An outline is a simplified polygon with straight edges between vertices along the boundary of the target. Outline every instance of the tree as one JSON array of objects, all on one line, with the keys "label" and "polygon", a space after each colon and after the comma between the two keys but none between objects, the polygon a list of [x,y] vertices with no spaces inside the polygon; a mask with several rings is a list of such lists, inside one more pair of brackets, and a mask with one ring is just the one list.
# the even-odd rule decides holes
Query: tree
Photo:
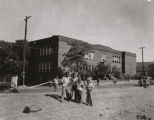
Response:
[{"label": "tree", "polygon": [[23,46],[24,44],[23,40],[19,40],[14,43],[2,41],[0,41],[0,69],[1,73],[0,76],[3,80],[4,79],[11,77],[11,76],[16,74],[17,75],[21,75],[23,63]]},{"label": "tree", "polygon": [[154,64],[151,64],[150,66],[149,64],[149,68],[148,72],[151,77],[154,78]]},{"label": "tree", "polygon": [[84,66],[82,65],[87,65],[86,61],[84,59],[85,54],[89,52],[90,50],[90,46],[88,44],[78,43],[80,42],[75,42],[70,45],[72,46],[69,51],[65,54],[63,55],[65,56],[63,62],[62,60],[62,64],[64,67],[68,67],[73,69],[77,71],[79,71],[80,68]]},{"label": "tree", "polygon": [[16,73],[15,65],[15,61],[13,60],[15,60],[17,56],[14,54],[13,49],[12,43],[7,42],[3,41],[1,41],[0,44],[0,64],[1,78],[6,79],[6,76],[8,76]]},{"label": "tree", "polygon": [[96,66],[94,71],[95,77],[99,78],[104,79],[105,76],[111,72],[111,68],[110,65],[105,64],[101,62],[96,65],[98,66]]},{"label": "tree", "polygon": [[62,77],[64,74],[64,70],[60,67],[58,67],[57,74],[56,74],[59,78],[63,78]]},{"label": "tree", "polygon": [[118,66],[113,66],[112,69],[112,75],[113,73],[116,78],[120,78],[120,74],[121,74],[118,68],[116,67]]}]

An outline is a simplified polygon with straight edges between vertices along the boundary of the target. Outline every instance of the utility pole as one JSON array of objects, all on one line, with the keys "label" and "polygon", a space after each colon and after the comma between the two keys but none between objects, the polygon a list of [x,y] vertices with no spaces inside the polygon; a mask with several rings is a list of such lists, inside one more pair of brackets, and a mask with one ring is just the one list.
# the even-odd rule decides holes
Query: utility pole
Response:
[{"label": "utility pole", "polygon": [[24,40],[24,44],[23,57],[23,71],[22,75],[23,79],[23,87],[25,84],[25,70],[26,56],[26,47],[27,33],[27,23],[28,19],[32,16],[26,16],[25,20],[24,18],[25,22],[25,31]]},{"label": "utility pole", "polygon": [[144,66],[144,62],[143,49],[146,47],[140,47],[139,49],[143,50],[142,51],[142,75],[144,76],[145,75]]}]

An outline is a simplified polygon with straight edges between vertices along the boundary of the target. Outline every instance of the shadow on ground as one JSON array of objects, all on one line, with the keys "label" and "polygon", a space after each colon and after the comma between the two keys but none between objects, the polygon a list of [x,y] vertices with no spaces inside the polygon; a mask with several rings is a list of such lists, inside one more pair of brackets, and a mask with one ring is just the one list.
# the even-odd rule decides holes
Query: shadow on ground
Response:
[{"label": "shadow on ground", "polygon": [[46,94],[44,95],[52,98],[60,102],[61,102],[61,96],[54,94]]}]

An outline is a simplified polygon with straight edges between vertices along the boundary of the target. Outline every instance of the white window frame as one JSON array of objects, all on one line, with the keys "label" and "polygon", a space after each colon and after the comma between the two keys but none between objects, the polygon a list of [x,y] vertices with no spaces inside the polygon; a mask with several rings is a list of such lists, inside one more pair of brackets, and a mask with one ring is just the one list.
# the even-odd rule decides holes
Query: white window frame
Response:
[{"label": "white window frame", "polygon": [[48,54],[48,47],[47,45],[45,50],[47,51],[45,51],[47,56]]},{"label": "white window frame", "polygon": [[42,56],[42,49],[40,47],[40,56]]},{"label": "white window frame", "polygon": [[107,60],[107,54],[102,53],[104,54],[102,54],[101,62],[106,62]]},{"label": "white window frame", "polygon": [[50,64],[51,66],[50,62],[49,60],[48,65],[48,69],[50,73],[51,68]]},{"label": "white window frame", "polygon": [[94,59],[94,52],[91,52],[87,54],[84,56],[84,58],[92,60]]}]

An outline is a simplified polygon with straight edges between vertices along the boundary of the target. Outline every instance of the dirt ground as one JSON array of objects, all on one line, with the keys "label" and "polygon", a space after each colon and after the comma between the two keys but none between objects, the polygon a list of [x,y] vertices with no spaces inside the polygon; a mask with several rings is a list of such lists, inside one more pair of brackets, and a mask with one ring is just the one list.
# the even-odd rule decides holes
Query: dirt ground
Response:
[{"label": "dirt ground", "polygon": [[[150,118],[154,119],[154,86],[147,88],[139,87],[135,86],[133,87],[121,87],[117,88],[103,89],[99,88],[99,89],[95,88],[92,92],[93,103],[93,107],[86,106],[85,104],[78,104],[74,102],[70,102],[64,101],[64,103],[60,103],[56,98],[61,94],[60,91],[54,92],[29,93],[9,94],[0,93],[0,120],[137,120],[137,115],[145,115]],[[30,105],[34,107],[38,107],[43,109],[42,110],[38,112],[32,112],[28,114],[22,113],[23,110],[26,105]],[[83,96],[83,100],[85,103],[85,90]]]}]

